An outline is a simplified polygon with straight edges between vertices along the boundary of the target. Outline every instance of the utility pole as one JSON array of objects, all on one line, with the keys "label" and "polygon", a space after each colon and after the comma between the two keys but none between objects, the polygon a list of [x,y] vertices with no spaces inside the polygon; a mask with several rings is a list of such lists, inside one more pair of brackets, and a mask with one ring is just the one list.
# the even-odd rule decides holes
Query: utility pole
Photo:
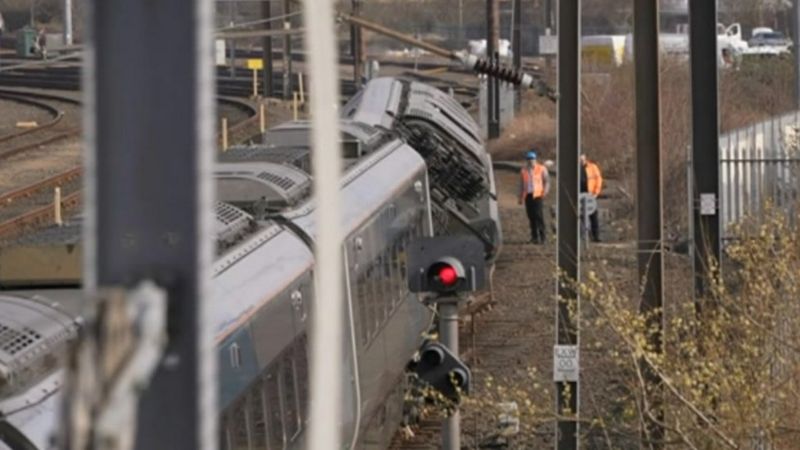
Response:
[{"label": "utility pole", "polygon": [[[292,93],[293,89],[292,82],[292,38],[291,34],[287,32],[284,37],[283,54],[283,98],[287,100],[292,98]],[[284,0],[283,5],[283,11],[285,17],[292,13],[291,0]],[[291,17],[286,17],[283,22],[285,31],[291,30]]]},{"label": "utility pole", "polygon": [[[361,83],[363,72],[364,51],[363,30],[354,24],[351,24],[350,37],[351,35],[351,55],[353,59],[353,80],[357,89],[361,87],[362,83]],[[360,16],[361,10],[361,0],[352,0],[352,15],[356,17]]]},{"label": "utility pole", "polygon": [[[577,319],[579,312],[579,296],[572,283],[580,283],[580,251],[578,230],[579,180],[580,126],[580,32],[581,0],[560,0],[558,4],[558,52],[557,57],[558,77],[557,130],[557,165],[558,169],[557,198],[558,231],[557,236],[557,263],[560,273],[557,283],[558,304],[556,308],[557,335],[554,351],[554,379],[556,386],[556,412],[559,417],[556,430],[556,450],[574,450],[578,449],[579,415],[579,339]],[[570,370],[559,371],[560,366]]]},{"label": "utility pole", "polygon": [[[513,25],[512,38],[513,64],[516,69],[521,72],[522,68],[522,40],[521,36],[522,20],[522,0],[511,0],[514,2],[513,7]],[[521,104],[522,94],[521,96],[522,89],[521,85],[515,88],[515,110],[519,111]]]},{"label": "utility pole", "polygon": [[[231,78],[235,78],[236,74],[236,39],[230,39],[228,47],[230,52],[229,67],[229,74]],[[229,27],[235,25],[235,23],[237,12],[236,0],[228,0]]]},{"label": "utility pole", "polygon": [[[659,63],[659,15],[658,0],[642,0],[634,2],[634,42],[636,106],[637,174],[638,279],[644,283],[640,305],[640,312],[648,325],[648,342],[655,352],[661,353],[663,345],[663,274],[664,266],[662,256],[662,192]],[[663,426],[663,386],[649,362],[643,358],[639,363],[645,378],[645,390],[641,408],[646,411],[642,436],[642,448],[663,449],[665,434]]]},{"label": "utility pole", "polygon": [[466,39],[465,38],[464,20],[463,7],[463,0],[458,0],[459,28],[458,35],[459,41],[459,45],[462,49],[465,44]]},{"label": "utility pole", "polygon": [[[213,186],[211,169],[215,153],[214,134],[215,112],[212,51],[213,45],[213,5],[210,0],[176,1],[91,0],[88,24],[92,41],[87,43],[84,98],[87,141],[84,215],[84,288],[89,298],[96,298],[99,289],[110,287],[126,288],[149,279],[166,292],[166,347],[146,388],[130,386],[136,423],[135,449],[214,450],[217,446],[216,358],[207,299],[212,257]],[[130,383],[130,378],[113,373],[109,382]],[[129,408],[114,410],[114,418],[124,417]],[[119,434],[127,433],[129,424],[120,424]],[[111,346],[120,339],[110,339],[99,347]],[[170,77],[162,77],[165,68],[170,67]],[[133,64],[129,62],[146,60],[147,64]]]},{"label": "utility pole", "polygon": [[63,33],[64,45],[73,45],[73,34],[72,11],[72,0],[63,0],[63,14],[64,28]]},{"label": "utility pole", "polygon": [[692,112],[692,172],[694,265],[696,304],[699,312],[701,307],[698,299],[709,291],[711,278],[719,266],[721,255],[719,207],[719,122],[718,99],[718,66],[719,56],[717,44],[717,2],[705,0],[690,0],[690,45]]},{"label": "utility pole", "polygon": [[795,73],[795,108],[800,110],[800,31],[800,0],[794,0],[793,2],[791,20],[793,27],[793,46],[792,50],[793,50]]},{"label": "utility pole", "polygon": [[[273,66],[272,43],[272,36],[265,36],[262,40],[262,57],[263,69],[262,73],[263,81],[263,97],[268,98],[274,95],[273,82]],[[272,4],[271,0],[262,0],[261,7],[261,14],[264,19],[272,19]],[[272,21],[267,21],[265,25],[268,30],[272,29]]]},{"label": "utility pole", "polygon": [[[486,15],[487,19],[487,34],[486,57],[488,61],[492,61],[496,64],[498,63],[499,33],[500,28],[499,5],[499,0],[486,0],[487,11]],[[489,139],[493,139],[499,137],[500,133],[499,102],[499,92],[497,88],[499,85],[499,80],[491,76],[487,76],[487,112],[488,134]]]}]

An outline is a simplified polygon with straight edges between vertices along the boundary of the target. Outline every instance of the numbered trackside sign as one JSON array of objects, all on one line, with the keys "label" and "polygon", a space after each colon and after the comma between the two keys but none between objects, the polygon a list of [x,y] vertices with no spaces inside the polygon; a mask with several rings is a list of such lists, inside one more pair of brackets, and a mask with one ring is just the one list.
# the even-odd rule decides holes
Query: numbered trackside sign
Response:
[{"label": "numbered trackside sign", "polygon": [[579,350],[577,345],[554,345],[554,352],[553,376],[555,382],[577,382],[579,378]]}]

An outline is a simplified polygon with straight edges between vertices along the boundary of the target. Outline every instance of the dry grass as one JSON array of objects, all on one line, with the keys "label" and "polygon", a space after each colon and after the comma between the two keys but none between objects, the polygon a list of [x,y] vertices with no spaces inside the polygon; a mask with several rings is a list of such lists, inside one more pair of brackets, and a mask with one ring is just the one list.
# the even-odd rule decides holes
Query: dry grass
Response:
[{"label": "dry grass", "polygon": [[[616,180],[630,193],[635,196],[635,82],[632,64],[628,64],[604,74],[584,74],[582,84],[581,140],[583,149],[600,164],[605,177]],[[684,61],[664,60],[661,69],[662,164],[664,187],[665,226],[669,236],[685,236],[688,220],[686,209],[686,164],[691,137],[691,104],[689,67]],[[723,70],[720,75],[719,93],[721,132],[731,130],[787,111],[792,108],[792,68],[789,60],[758,60],[746,62],[740,71]],[[509,159],[521,159],[524,151],[531,147],[538,148],[545,158],[555,158],[556,136],[555,104],[526,92],[522,111],[507,128],[501,138],[489,143],[490,150],[496,160]]]}]

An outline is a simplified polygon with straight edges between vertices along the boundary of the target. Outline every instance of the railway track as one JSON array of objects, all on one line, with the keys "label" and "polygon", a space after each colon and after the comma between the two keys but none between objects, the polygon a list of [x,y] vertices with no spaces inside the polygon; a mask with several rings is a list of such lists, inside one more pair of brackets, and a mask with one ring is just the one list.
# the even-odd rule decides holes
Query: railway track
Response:
[{"label": "railway track", "polygon": [[[81,77],[80,68],[76,66],[66,67],[34,68],[23,68],[6,72],[0,72],[0,85],[6,86],[33,87],[48,89],[71,90],[79,90],[81,85],[80,81]],[[228,68],[218,68],[216,77],[217,83],[217,94],[221,96],[246,98],[252,95],[252,72],[245,68],[237,68],[232,71]],[[471,105],[477,97],[477,88],[453,81],[448,81],[420,72],[406,71],[402,76],[433,84],[445,91],[449,86],[453,88],[454,92],[465,106]],[[275,70],[272,80],[274,96],[288,98],[283,92],[283,72]],[[357,91],[357,87],[352,80],[342,78],[340,82],[340,90],[344,99],[350,98]],[[298,89],[298,81],[294,73],[290,82],[290,89]],[[308,80],[304,80],[305,86],[309,85]],[[430,67],[441,67],[441,65],[434,65]]]},{"label": "railway track", "polygon": [[63,104],[80,105],[79,101],[69,97],[51,94],[6,90],[0,90],[0,99],[7,100],[29,105],[44,110],[51,115],[52,119],[40,125],[6,134],[0,137],[0,160],[6,159],[28,150],[36,149],[49,144],[78,136],[81,130],[79,126],[73,124],[67,119],[65,110],[58,106]]},{"label": "railway track", "polygon": [[82,169],[78,167],[63,172],[28,186],[0,195],[0,239],[8,239],[13,238],[31,228],[53,223],[55,218],[55,201],[54,191],[56,187],[61,188],[61,211],[64,216],[72,212],[81,204],[81,177]]},{"label": "railway track", "polygon": [[[55,209],[54,189],[58,186],[61,190],[61,209],[63,217],[67,217],[78,209],[81,203],[82,167],[75,167],[26,186],[0,194],[0,241],[12,239],[32,229],[54,223]],[[64,117],[64,112],[41,100],[64,101],[79,105],[78,101],[64,97],[47,94],[0,90],[0,98],[17,101],[46,109],[54,119],[37,127],[0,136],[0,148],[6,148],[8,143],[12,143],[12,147],[0,151],[0,160],[33,148],[80,134],[80,128],[59,132],[43,137],[41,131],[57,127]],[[229,140],[233,143],[244,142],[260,131],[259,118],[255,109],[252,105],[237,99],[220,97],[218,103],[243,111],[247,118],[239,121],[229,129]],[[26,138],[28,142],[22,142],[20,138]]]}]

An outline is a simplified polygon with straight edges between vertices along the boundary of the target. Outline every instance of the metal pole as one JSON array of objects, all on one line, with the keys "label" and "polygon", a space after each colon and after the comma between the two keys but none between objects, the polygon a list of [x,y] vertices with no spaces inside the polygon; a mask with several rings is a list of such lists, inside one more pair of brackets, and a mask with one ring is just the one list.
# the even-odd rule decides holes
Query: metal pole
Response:
[{"label": "metal pole", "polygon": [[72,11],[72,0],[63,0],[63,10],[64,8],[63,16],[64,24],[63,37],[65,45],[73,45],[73,34]]},{"label": "metal pole", "polygon": [[[178,450],[215,449],[218,441],[214,343],[206,298],[211,277],[213,196],[211,172],[214,152],[215,111],[213,75],[213,5],[210,0],[172,1],[91,0],[88,23],[93,41],[88,42],[84,62],[84,119],[87,150],[85,155],[84,252],[84,287],[88,298],[94,298],[98,288],[110,286],[131,286],[148,277],[167,290],[169,304],[167,349],[159,366],[139,401],[135,449],[168,448]],[[172,68],[165,78],[164,67]]]},{"label": "metal pole", "polygon": [[[487,0],[486,4],[487,10],[486,14],[487,20],[487,35],[486,56],[487,60],[492,61],[499,47],[499,30],[500,26],[499,15],[499,0]],[[496,114],[498,101],[495,86],[499,82],[496,78],[489,76],[487,79],[487,112],[488,134],[489,139],[493,139],[499,137],[500,132],[499,127],[499,119]]]},{"label": "metal pole", "polygon": [[[459,356],[458,313],[458,298],[453,299],[444,300],[438,300],[439,318],[439,326],[440,342],[451,351],[454,355]],[[444,422],[442,433],[442,442],[444,450],[458,450],[461,448],[460,441],[460,414],[457,407],[448,418]]]},{"label": "metal pole", "polygon": [[[574,346],[576,355],[579,342],[577,323],[570,311],[580,311],[578,294],[571,284],[580,281],[579,261],[580,255],[578,231],[579,227],[578,208],[579,189],[580,117],[580,0],[560,0],[558,4],[558,27],[559,31],[557,63],[558,67],[558,91],[557,120],[558,172],[559,176],[557,192],[558,229],[557,238],[557,264],[562,277],[557,282],[558,305],[556,311],[557,333],[556,344]],[[577,375],[571,380],[556,381],[556,400],[559,419],[557,425],[556,446],[558,450],[578,449],[579,385]]]},{"label": "metal pole", "polygon": [[800,1],[794,0],[792,8],[792,19],[791,21],[793,25],[793,47],[792,49],[794,58],[795,76],[795,108],[800,110]]},{"label": "metal pole", "polygon": [[[513,15],[514,19],[512,36],[513,66],[520,72],[522,68],[522,40],[521,36],[522,22],[522,0],[513,0],[514,4]],[[521,104],[522,95],[521,97],[522,87],[518,85],[515,89],[515,111],[519,111]]]},{"label": "metal pole", "polygon": [[545,0],[545,24],[546,34],[549,35],[554,32],[553,7],[553,0]]},{"label": "metal pole", "polygon": [[[663,338],[663,273],[664,267],[662,257],[662,205],[660,117],[659,66],[659,13],[658,0],[646,0],[634,2],[634,44],[636,100],[637,178],[638,279],[644,281],[640,312],[646,319],[652,332],[647,339],[654,351],[661,353]],[[663,424],[663,389],[659,379],[648,362],[643,359],[640,363],[646,384],[645,400],[640,406],[650,408],[646,417],[653,416],[654,420],[646,418],[642,432],[643,448],[662,449],[665,435]]]},{"label": "metal pole", "polygon": [[[283,53],[283,95],[284,99],[290,99],[292,94],[292,81],[291,77],[292,73],[292,61],[291,34],[287,33],[284,38]],[[285,16],[291,13],[291,0],[284,0],[283,7],[283,12]],[[284,29],[289,30],[292,28],[291,17],[284,20]]]},{"label": "metal pole", "polygon": [[[269,36],[265,36],[262,40],[262,57],[264,69],[262,75],[263,82],[262,92],[265,99],[274,95],[273,76],[272,38]],[[269,20],[272,16],[271,7],[272,3],[271,0],[264,0],[261,5],[262,13],[262,17]],[[272,28],[272,22],[268,21],[266,24],[266,28],[271,31]]]},{"label": "metal pole", "polygon": [[458,0],[459,16],[459,28],[458,35],[459,41],[458,45],[463,48],[465,41],[464,17],[463,10],[463,0]]},{"label": "metal pole", "polygon": [[306,47],[311,96],[312,144],[312,173],[316,219],[315,252],[315,291],[325,294],[324,301],[317,302],[312,310],[310,336],[311,352],[310,417],[310,434],[307,444],[309,449],[322,449],[341,446],[341,431],[338,418],[342,415],[343,361],[343,268],[340,191],[341,175],[341,151],[330,151],[341,141],[338,126],[338,107],[340,99],[334,18],[332,0],[303,1],[305,24]]},{"label": "metal pole", "polygon": [[[236,39],[230,39],[228,47],[230,52],[229,67],[229,74],[232,79],[236,76]],[[235,24],[236,17],[236,13],[235,9],[236,5],[235,0],[228,0],[229,25],[232,26]]]},{"label": "metal pole", "polygon": [[[351,23],[350,37],[351,39],[351,55],[353,59],[353,80],[356,87],[357,88],[361,87],[361,83],[363,71],[363,66],[362,64],[363,56],[362,52],[363,48],[363,36],[361,28]],[[351,4],[352,10],[352,15],[356,17],[360,16],[361,10],[361,0],[352,0]]]},{"label": "metal pole", "polygon": [[[692,162],[695,189],[693,210],[695,259],[694,257],[695,291],[698,298],[709,290],[709,278],[713,273],[710,266],[719,264],[721,255],[719,210],[718,206],[719,192],[719,142],[718,79],[717,17],[716,2],[704,0],[690,0],[691,87],[692,91]],[[701,305],[697,303],[698,311]]]},{"label": "metal pole", "polygon": [[381,25],[355,16],[339,13],[338,16],[342,19],[359,26],[360,27],[397,40],[425,50],[431,53],[450,59],[459,59],[457,54],[450,50],[419,40],[416,32],[413,36],[399,32]]}]

